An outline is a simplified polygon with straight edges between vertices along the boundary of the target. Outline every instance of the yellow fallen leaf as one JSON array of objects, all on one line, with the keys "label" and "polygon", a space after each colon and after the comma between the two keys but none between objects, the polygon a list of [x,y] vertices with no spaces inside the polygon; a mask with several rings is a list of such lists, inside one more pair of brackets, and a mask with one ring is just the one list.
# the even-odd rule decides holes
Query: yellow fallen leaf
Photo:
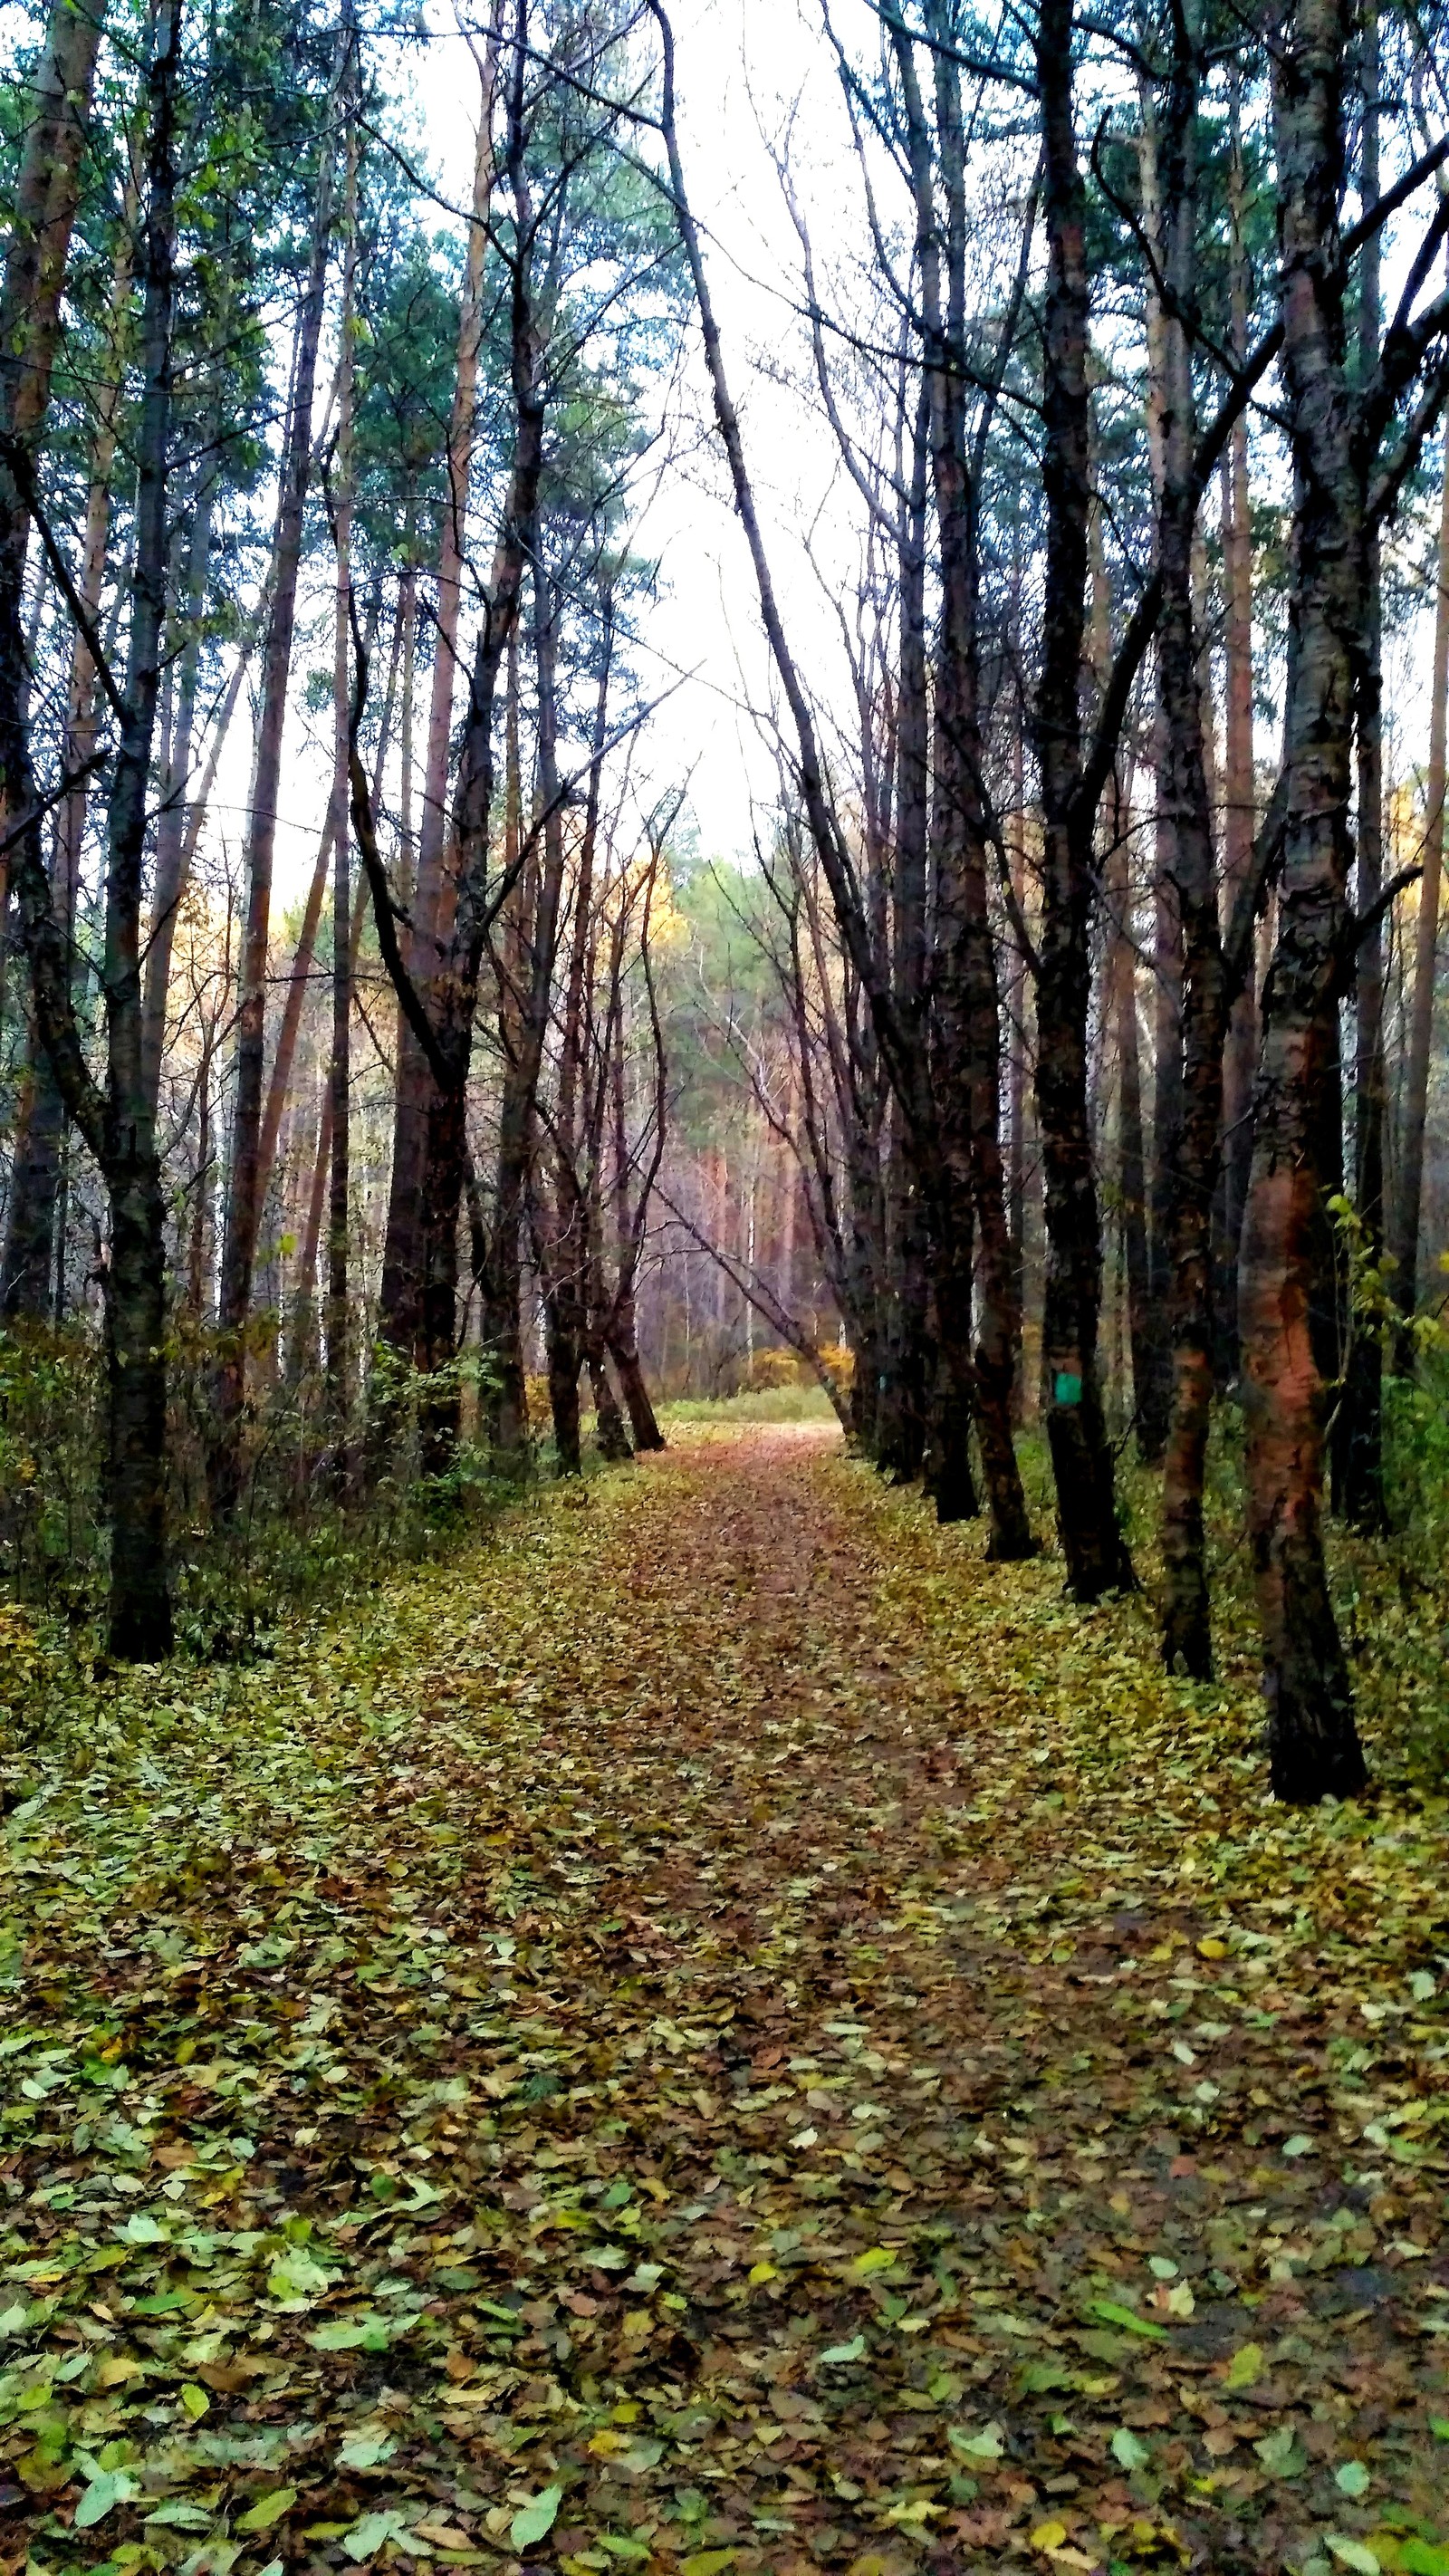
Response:
[{"label": "yellow fallen leaf", "polygon": [[1032,2547],[1045,2551],[1055,2551],[1060,2549],[1068,2539],[1067,2525],[1058,2519],[1049,2519],[1037,2526],[1030,2535]]},{"label": "yellow fallen leaf", "polygon": [[1207,1936],[1199,1941],[1197,1946],[1200,1955],[1209,1959],[1221,1959],[1228,1956],[1228,1944],[1218,1936]]},{"label": "yellow fallen leaf", "polygon": [[748,2279],[751,2284],[760,2284],[778,2277],[778,2267],[767,2259],[756,2263],[749,2271]]}]

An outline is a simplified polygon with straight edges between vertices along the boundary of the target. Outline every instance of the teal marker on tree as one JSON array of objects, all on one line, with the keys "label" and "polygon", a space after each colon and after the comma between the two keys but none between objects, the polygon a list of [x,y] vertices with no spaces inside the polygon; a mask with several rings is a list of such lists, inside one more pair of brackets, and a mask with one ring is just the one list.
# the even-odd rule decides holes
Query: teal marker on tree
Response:
[{"label": "teal marker on tree", "polygon": [[1057,1404],[1064,1407],[1073,1407],[1079,1405],[1082,1399],[1083,1383],[1081,1375],[1061,1370],[1055,1377],[1054,1396]]}]

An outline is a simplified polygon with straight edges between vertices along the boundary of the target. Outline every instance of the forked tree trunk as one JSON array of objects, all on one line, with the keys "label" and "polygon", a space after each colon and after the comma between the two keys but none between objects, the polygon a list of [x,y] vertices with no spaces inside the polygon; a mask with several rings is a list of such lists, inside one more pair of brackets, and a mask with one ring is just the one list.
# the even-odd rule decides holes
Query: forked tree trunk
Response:
[{"label": "forked tree trunk", "polygon": [[[409,962],[415,980],[426,995],[451,933],[453,892],[448,862],[448,784],[470,483],[477,430],[478,388],[489,214],[496,173],[494,128],[503,0],[494,0],[482,66],[471,213],[459,310],[455,370],[445,455],[447,490],[440,528],[433,647]],[[379,1332],[398,1353],[421,1359],[422,1285],[427,1258],[422,1234],[428,1125],[436,1090],[419,1035],[399,1011],[392,1167],[379,1313]]]},{"label": "forked tree trunk", "polygon": [[1275,951],[1265,991],[1255,1139],[1239,1279],[1245,1389],[1249,1529],[1260,1617],[1273,1790],[1293,1803],[1354,1793],[1366,1776],[1324,1560],[1322,1526],[1325,1392],[1313,1340],[1324,1116],[1337,1048],[1337,1012],[1346,934],[1354,667],[1362,617],[1363,505],[1353,449],[1354,415],[1343,362],[1343,280],[1336,219],[1344,162],[1343,68],[1353,35],[1347,0],[1301,0],[1282,31],[1274,91],[1283,358],[1294,462],[1295,632],[1285,725],[1284,837]]}]

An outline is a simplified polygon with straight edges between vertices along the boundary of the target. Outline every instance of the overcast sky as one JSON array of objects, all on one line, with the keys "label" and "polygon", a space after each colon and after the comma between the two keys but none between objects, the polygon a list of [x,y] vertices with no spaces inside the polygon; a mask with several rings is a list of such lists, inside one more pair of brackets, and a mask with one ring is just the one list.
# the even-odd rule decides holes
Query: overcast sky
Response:
[{"label": "overcast sky", "polygon": [[[849,322],[850,249],[865,235],[860,185],[819,0],[674,0],[680,133],[688,187],[705,236],[710,280],[785,619],[808,682],[826,704],[845,705],[848,682],[836,616],[858,561],[860,502],[841,474],[830,430],[797,386],[809,352],[798,318],[799,250],[769,148],[790,128],[792,179],[808,210],[817,256]],[[633,544],[661,562],[660,598],[641,618],[637,671],[646,698],[673,691],[633,754],[635,787],[644,804],[687,781],[702,857],[746,858],[777,777],[767,733],[750,710],[769,710],[774,697],[748,557],[714,432],[697,320],[689,314],[678,370],[663,387],[661,439],[642,472]],[[470,196],[479,90],[477,66],[456,30],[453,0],[423,0],[432,42],[383,52],[383,78],[413,84],[418,130],[441,195],[462,206]],[[278,843],[278,899],[294,901],[309,872],[326,795],[328,714],[312,719],[290,714],[286,802]],[[1388,645],[1388,708],[1400,725],[1401,761],[1420,760],[1427,721],[1428,622]],[[217,816],[235,852],[245,814],[247,744],[238,737],[219,785]],[[832,23],[860,58],[878,38],[870,0],[835,0]],[[489,543],[481,494],[474,544]]]}]

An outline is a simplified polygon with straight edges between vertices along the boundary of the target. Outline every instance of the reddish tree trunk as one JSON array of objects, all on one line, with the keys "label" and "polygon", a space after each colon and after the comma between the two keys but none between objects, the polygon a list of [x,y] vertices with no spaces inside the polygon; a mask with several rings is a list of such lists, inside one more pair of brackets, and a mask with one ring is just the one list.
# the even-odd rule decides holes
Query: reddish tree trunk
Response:
[{"label": "reddish tree trunk", "polygon": [[1275,950],[1265,992],[1255,1141],[1240,1272],[1250,1535],[1261,1625],[1273,1788],[1279,1797],[1299,1803],[1354,1793],[1366,1779],[1345,1661],[1329,1593],[1321,1533],[1325,1392],[1313,1335],[1325,1115],[1337,1053],[1337,1019],[1346,930],[1354,668],[1362,613],[1362,492],[1354,454],[1355,419],[1343,362],[1343,280],[1337,226],[1344,157],[1343,72],[1353,35],[1347,0],[1301,0],[1283,33],[1274,86],[1283,355],[1296,479],[1293,539],[1295,630],[1285,723],[1284,837]]}]

